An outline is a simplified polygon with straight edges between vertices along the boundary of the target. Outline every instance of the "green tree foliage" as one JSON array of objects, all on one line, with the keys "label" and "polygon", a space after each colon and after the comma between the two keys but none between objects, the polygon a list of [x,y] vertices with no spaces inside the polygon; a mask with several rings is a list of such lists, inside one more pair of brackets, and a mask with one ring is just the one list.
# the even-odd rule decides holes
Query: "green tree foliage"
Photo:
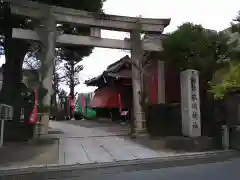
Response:
[{"label": "green tree foliage", "polygon": [[225,73],[221,74],[221,82],[216,84],[212,83],[212,87],[211,91],[214,95],[214,98],[217,99],[223,99],[227,93],[240,90],[240,63],[232,63],[227,67],[224,68],[227,69]]},{"label": "green tree foliage", "polygon": [[[71,61],[66,61],[68,62],[65,62],[63,66],[64,66],[62,70],[63,70],[63,77],[62,75],[61,79],[63,82],[64,83],[69,86],[71,85],[71,81],[73,80],[73,85],[74,87],[79,84],[80,84],[78,74],[79,76],[79,72],[83,70],[84,66],[76,63],[75,61],[74,66],[74,68],[72,72],[71,65]],[[74,77],[72,80],[72,76]]]},{"label": "green tree foliage", "polygon": [[225,67],[223,69],[222,73],[220,72],[216,72],[219,73],[217,78],[222,80],[220,81],[222,82],[216,82],[212,81],[212,90],[211,90],[214,95],[215,99],[223,99],[229,92],[238,91],[240,90],[240,42],[240,14],[239,12],[236,18],[235,18],[231,24],[230,32],[229,34],[230,38],[230,42],[229,44],[232,48],[231,55],[230,53],[231,62]]},{"label": "green tree foliage", "polygon": [[177,30],[170,34],[164,39],[163,44],[164,50],[163,55],[166,63],[171,65],[182,70],[187,69],[194,69],[198,70],[203,78],[207,81],[211,80],[213,75],[215,71],[225,63],[227,56],[228,58],[229,48],[227,44],[228,38],[222,33],[218,33],[215,31],[205,29],[199,25],[195,25],[191,23],[186,23],[181,25]]}]

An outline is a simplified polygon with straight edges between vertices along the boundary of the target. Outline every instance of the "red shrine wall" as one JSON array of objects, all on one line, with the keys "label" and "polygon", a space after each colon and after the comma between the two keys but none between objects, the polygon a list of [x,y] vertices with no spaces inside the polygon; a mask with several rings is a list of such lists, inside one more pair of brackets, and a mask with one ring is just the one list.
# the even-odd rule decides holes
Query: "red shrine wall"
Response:
[{"label": "red shrine wall", "polygon": [[[180,85],[180,72],[176,70],[175,70],[165,67],[165,74],[164,72],[165,78],[165,102],[168,103],[180,103],[181,98]],[[158,69],[157,61],[156,61],[150,65],[146,68],[147,76],[147,82],[146,87],[147,85],[147,92],[150,104],[157,104],[158,102],[158,72],[157,67]]]},{"label": "red shrine wall", "polygon": [[146,86],[148,97],[149,103],[152,104],[157,104],[158,102],[158,72],[157,67],[158,67],[156,62],[155,62],[151,64],[146,67],[146,74],[147,72],[146,81]]},{"label": "red shrine wall", "polygon": [[180,71],[179,71],[165,67],[165,97],[166,103],[180,103],[181,99],[181,95],[180,78]]},{"label": "red shrine wall", "polygon": [[[97,90],[95,95],[91,103],[92,108],[93,107],[110,108],[118,108],[119,106],[119,102],[118,93],[122,94],[121,95],[122,103],[122,107],[128,108],[132,106],[132,94],[131,79],[126,79],[116,82],[114,85],[100,88]],[[168,103],[179,103],[180,101],[180,93],[181,95],[180,88],[180,72],[177,71],[172,69],[168,68],[165,67],[165,102]],[[145,69],[147,73],[146,80],[147,93],[150,105],[151,104],[158,104],[158,69],[157,61],[155,61],[155,62],[149,65]]]}]

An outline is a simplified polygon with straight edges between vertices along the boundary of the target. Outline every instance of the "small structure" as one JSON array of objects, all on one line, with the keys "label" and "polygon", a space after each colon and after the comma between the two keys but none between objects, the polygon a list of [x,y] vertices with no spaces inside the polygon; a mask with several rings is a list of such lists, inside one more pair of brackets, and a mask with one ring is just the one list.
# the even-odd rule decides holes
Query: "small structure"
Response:
[{"label": "small structure", "polygon": [[[96,86],[98,87],[92,100],[89,105],[97,110],[97,115],[102,116],[109,116],[111,111],[111,114],[115,116],[114,118],[119,118],[120,112],[125,109],[131,111],[133,102],[132,85],[131,59],[129,56],[125,56],[116,62],[108,66],[106,70],[99,76],[89,80],[84,83],[88,86]],[[144,78],[146,83],[147,100],[149,104],[180,103],[180,75],[179,71],[171,69],[165,66],[163,61],[159,61],[160,57],[158,53],[146,53],[145,56],[147,56],[144,65],[146,73]],[[159,38],[165,37],[165,35],[161,35]]]},{"label": "small structure", "polygon": [[131,65],[127,61],[130,59],[128,55],[118,61],[108,66],[106,71],[105,71],[99,76],[85,82],[89,86],[96,86],[99,88],[95,92],[93,98],[90,103],[89,106],[97,110],[97,115],[99,116],[110,117],[110,112],[114,119],[118,119],[121,109],[132,109],[132,91],[131,80],[132,82],[131,75]]}]

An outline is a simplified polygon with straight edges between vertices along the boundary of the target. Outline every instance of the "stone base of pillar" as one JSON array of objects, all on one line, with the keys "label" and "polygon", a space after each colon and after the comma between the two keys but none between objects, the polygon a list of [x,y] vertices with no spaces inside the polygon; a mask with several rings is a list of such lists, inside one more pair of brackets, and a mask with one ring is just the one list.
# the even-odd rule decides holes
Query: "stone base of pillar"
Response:
[{"label": "stone base of pillar", "polygon": [[148,135],[146,127],[146,122],[144,113],[137,113],[136,115],[141,117],[137,118],[138,119],[142,119],[140,120],[135,120],[134,123],[134,132],[133,134],[130,129],[130,133],[130,137],[135,138],[140,136],[144,136]]},{"label": "stone base of pillar", "polygon": [[148,134],[146,128],[144,128],[138,129],[140,128],[135,128],[135,130],[133,134],[131,135],[134,137],[143,137],[148,136]]},{"label": "stone base of pillar", "polygon": [[150,137],[147,131],[145,130],[136,130],[136,132],[131,134],[130,133],[130,138],[135,139],[141,140],[150,139]]},{"label": "stone base of pillar", "polygon": [[145,136],[148,136],[147,130],[145,129],[134,129],[134,132],[132,133],[130,128],[129,135],[132,139],[133,138]]},{"label": "stone base of pillar", "polygon": [[146,129],[145,128],[143,129],[135,129],[135,133],[141,135],[143,135],[147,133]]},{"label": "stone base of pillar", "polygon": [[135,132],[140,132],[138,133],[146,132],[146,121],[143,117],[142,120],[135,120]]},{"label": "stone base of pillar", "polygon": [[40,113],[39,116],[39,120],[37,125],[35,129],[35,135],[36,137],[46,135],[48,134],[49,118],[49,114],[47,113]]}]

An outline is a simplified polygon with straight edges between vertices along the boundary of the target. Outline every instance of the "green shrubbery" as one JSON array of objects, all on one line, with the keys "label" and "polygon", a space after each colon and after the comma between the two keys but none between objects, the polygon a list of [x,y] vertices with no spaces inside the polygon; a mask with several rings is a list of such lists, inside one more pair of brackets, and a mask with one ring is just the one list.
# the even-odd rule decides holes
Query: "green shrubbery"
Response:
[{"label": "green shrubbery", "polygon": [[222,82],[218,84],[211,83],[212,87],[211,91],[213,94],[215,99],[223,99],[225,96],[226,95],[231,92],[238,91],[240,90],[240,63],[231,63],[228,68],[229,69],[226,73],[222,75],[221,80],[222,78]]}]

